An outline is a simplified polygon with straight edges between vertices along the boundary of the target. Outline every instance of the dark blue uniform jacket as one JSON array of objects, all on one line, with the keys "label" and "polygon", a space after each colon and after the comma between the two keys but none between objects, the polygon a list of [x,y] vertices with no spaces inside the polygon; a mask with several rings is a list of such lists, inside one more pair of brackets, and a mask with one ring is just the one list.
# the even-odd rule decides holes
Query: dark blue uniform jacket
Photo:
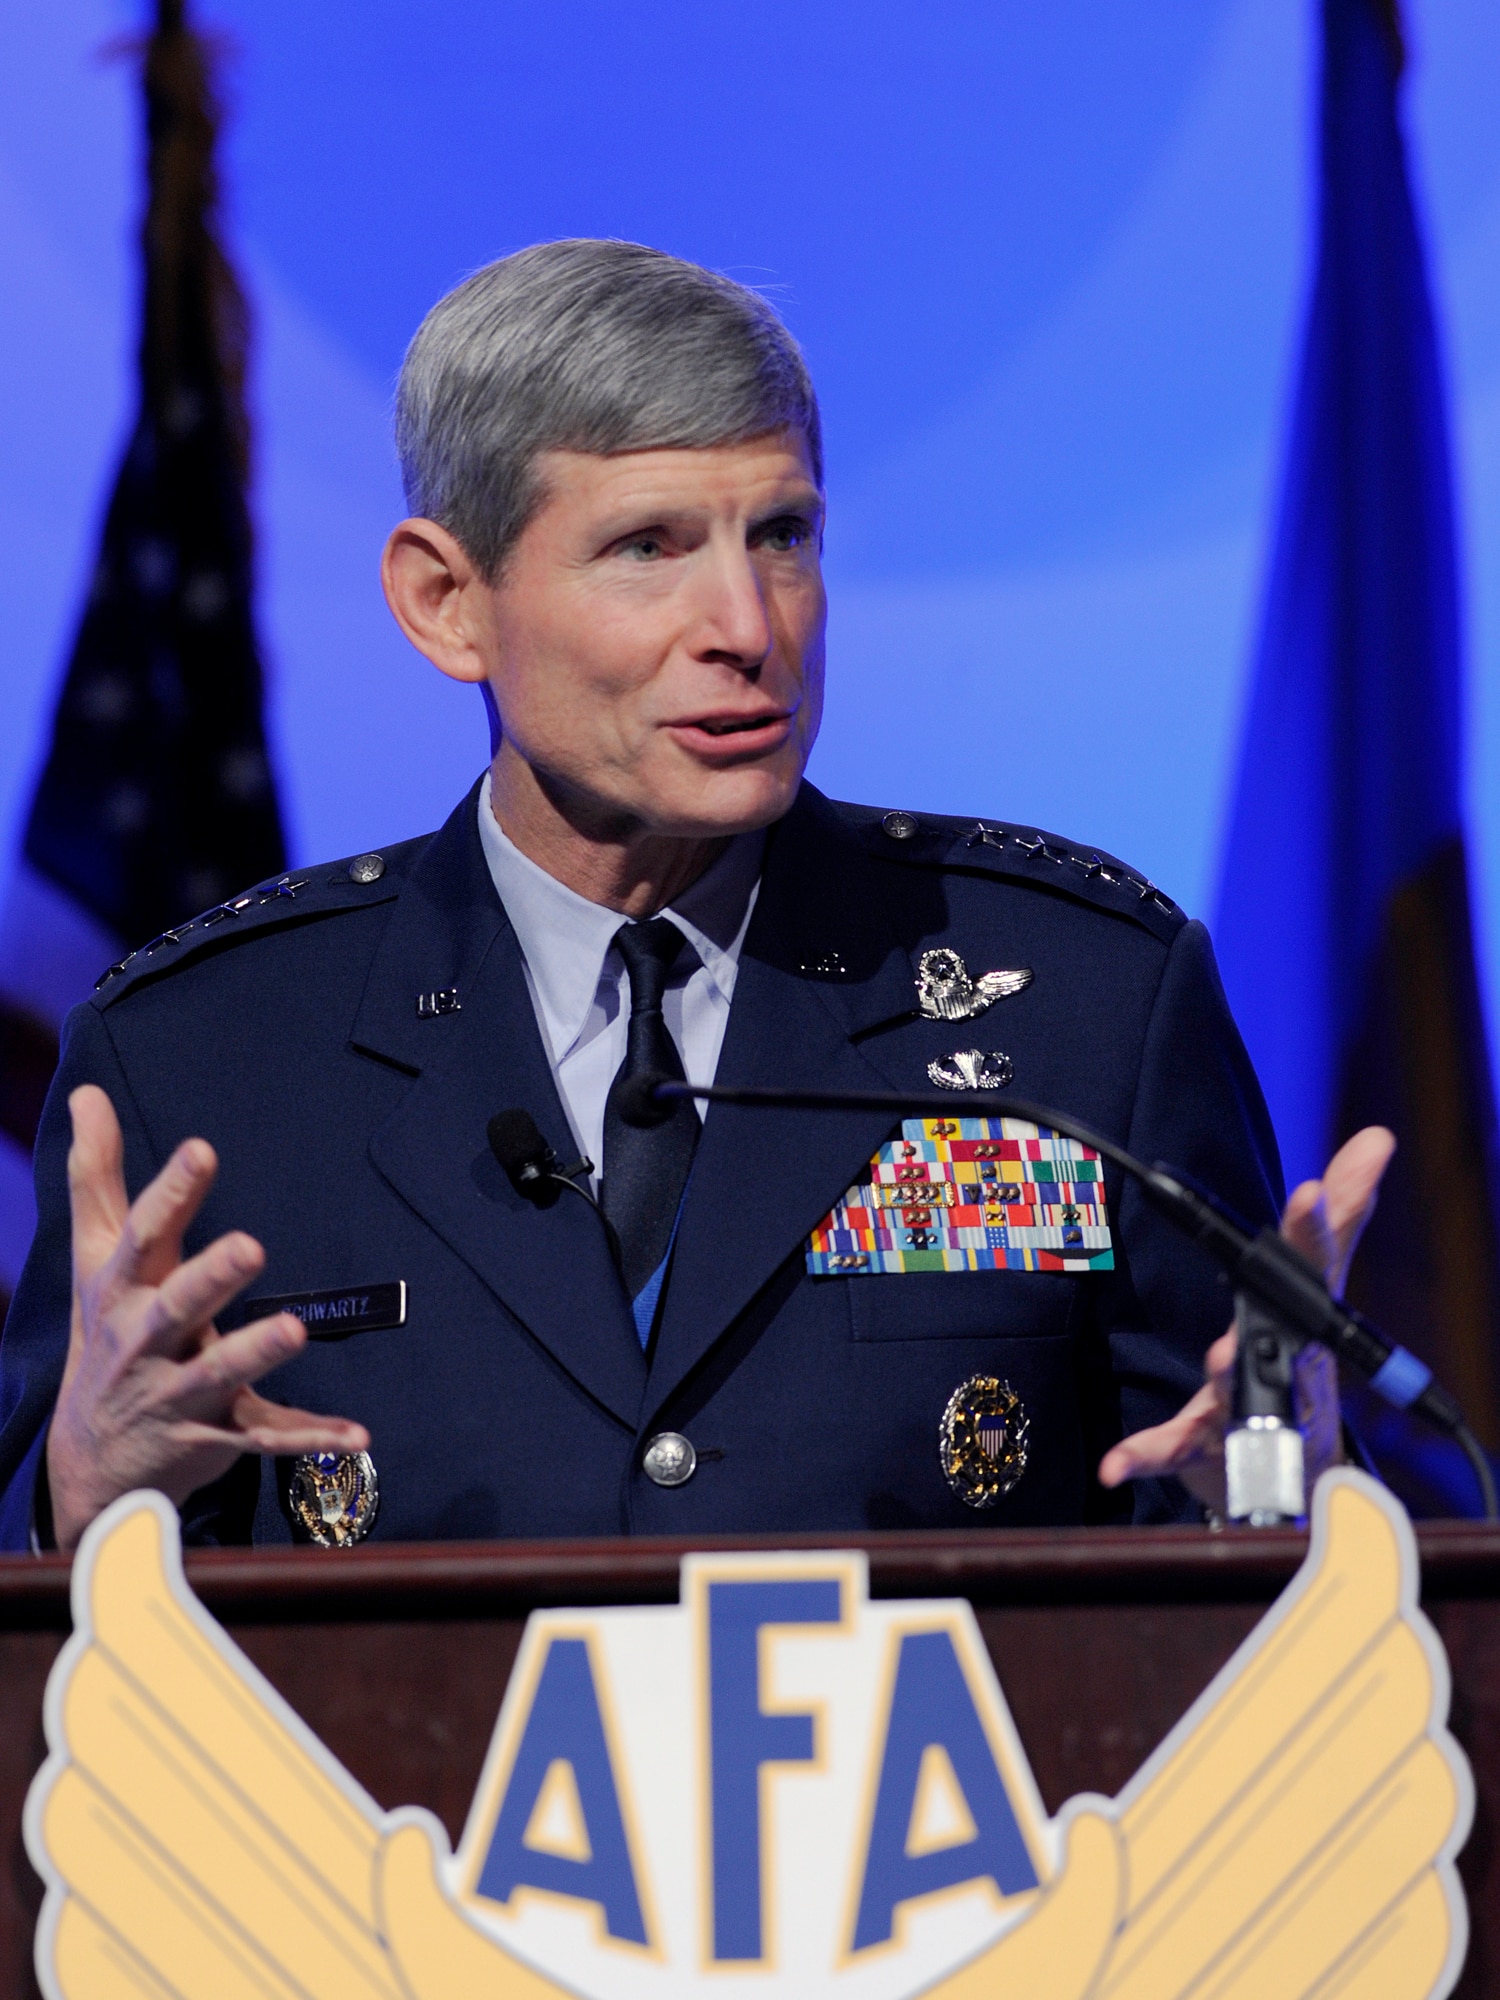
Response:
[{"label": "dark blue uniform jacket", "polygon": [[[808,1276],[805,1240],[892,1131],[885,1115],[711,1110],[692,1171],[656,1341],[644,1355],[596,1218],[580,1200],[540,1210],[516,1196],[485,1143],[494,1111],[525,1106],[565,1157],[571,1141],[530,1004],[519,946],[485,867],[471,794],[438,834],[387,850],[381,878],[360,884],[341,863],[282,878],[137,953],[71,1016],[38,1147],[39,1228],[0,1349],[0,1541],[23,1548],[70,1325],[66,1093],[88,1079],[109,1092],[123,1125],[128,1187],[136,1193],[186,1135],[208,1138],[222,1166],[189,1248],[233,1226],[254,1233],[268,1252],[258,1297],[405,1280],[407,1323],[313,1342],[261,1386],[271,1396],[366,1423],[382,1492],[375,1535],[389,1539],[961,1527],[1170,1517],[1187,1506],[1173,1482],[1106,1497],[1091,1473],[1121,1432],[1165,1419],[1199,1384],[1204,1349],[1228,1324],[1231,1303],[1213,1268],[1110,1172],[1106,1181],[1117,1268],[1081,1274],[1005,1271]],[[1120,864],[1034,832],[832,804],[808,784],[771,836],[722,1052],[719,1081],[825,1088],[928,1088],[928,1062],[968,1046],[1009,1055],[1017,1092],[1072,1112],[1142,1156],[1183,1166],[1257,1223],[1277,1214],[1281,1175],[1264,1103],[1222,993],[1206,932]],[[949,1491],[938,1457],[938,1425],[953,1389],[977,1372],[1008,1380],[1030,1415],[1030,1463],[1011,1494],[981,1513]],[[249,1459],[183,1510],[190,1538],[287,1541],[286,1465]],[[944,944],[971,969],[1031,967],[1028,988],[958,1025],[922,1017],[914,984],[920,953]],[[644,1441],[666,1428],[691,1438],[700,1464],[684,1486],[656,1487],[640,1469]],[[454,993],[457,1010],[419,1014],[418,995]]]}]

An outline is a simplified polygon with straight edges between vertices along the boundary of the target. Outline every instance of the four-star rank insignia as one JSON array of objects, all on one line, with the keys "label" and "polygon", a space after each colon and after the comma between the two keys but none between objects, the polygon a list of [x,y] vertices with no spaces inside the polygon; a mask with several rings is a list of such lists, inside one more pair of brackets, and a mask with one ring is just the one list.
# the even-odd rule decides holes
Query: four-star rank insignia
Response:
[{"label": "four-star rank insignia", "polygon": [[1029,1420],[1017,1394],[1001,1378],[976,1373],[954,1390],[939,1425],[939,1451],[943,1472],[951,1488],[970,1508],[990,1508],[1016,1485],[1026,1468]]},{"label": "four-star rank insignia", "polygon": [[1114,1262],[1102,1161],[1091,1148],[1022,1120],[1002,1117],[906,1119],[899,1136],[885,1142],[848,1191],[810,1234],[805,1265],[812,1276],[827,1276],[1011,1270],[1080,1273],[1111,1270]]}]

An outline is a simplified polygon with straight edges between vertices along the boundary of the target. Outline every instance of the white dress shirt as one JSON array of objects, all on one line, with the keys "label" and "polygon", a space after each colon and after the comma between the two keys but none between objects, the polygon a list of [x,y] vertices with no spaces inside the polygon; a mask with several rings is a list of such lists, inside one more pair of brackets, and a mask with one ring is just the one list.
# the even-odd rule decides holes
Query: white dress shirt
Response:
[{"label": "white dress shirt", "polygon": [[[625,1056],[629,1008],[628,975],[612,941],[626,918],[579,895],[522,854],[497,823],[486,782],[479,791],[478,828],[492,879],[519,941],[540,1034],[578,1150],[594,1164],[596,1186],[605,1164],[602,1157],[605,1104],[611,1083]],[[739,956],[758,893],[765,834],[759,831],[736,836],[710,868],[661,914],[681,929],[688,943],[672,970],[664,996],[663,1015],[691,1082],[711,1082],[715,1075],[736,981]]]}]

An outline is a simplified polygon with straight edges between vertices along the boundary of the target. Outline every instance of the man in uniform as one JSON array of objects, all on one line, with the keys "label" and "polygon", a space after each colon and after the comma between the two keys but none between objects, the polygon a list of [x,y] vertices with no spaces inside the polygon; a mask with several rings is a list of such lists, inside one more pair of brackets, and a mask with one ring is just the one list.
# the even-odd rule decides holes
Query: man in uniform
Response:
[{"label": "man in uniform", "polygon": [[[0,1385],[0,1541],[66,1548],[119,1492],[154,1484],[180,1505],[190,1539],[221,1541],[873,1529],[1172,1518],[1193,1506],[1170,1472],[1203,1470],[1222,1420],[1223,1342],[1204,1389],[1201,1357],[1228,1317],[1212,1266],[1081,1148],[990,1122],[712,1107],[641,1129],[622,1115],[622,1086],[648,1070],[740,1085],[905,1090],[1009,1084],[1197,1177],[1258,1224],[1282,1199],[1274,1137],[1200,927],[1122,863],[1032,827],[832,804],[802,779],[822,710],[824,474],[817,403],[799,351],[764,300],[718,276],[635,245],[544,244],[480,271],[428,315],[403,368],[397,429],[411,508],[385,551],[386,596],[407,637],[445,673],[485,690],[494,761],[437,834],[267,881],[132,953],[72,1015],[38,1147],[39,1231],[5,1331]],[[1373,1138],[1299,1199],[1293,1226],[1332,1265],[1349,1249],[1386,1154]],[[528,1113],[575,1186],[527,1179],[486,1135],[498,1112]]]}]

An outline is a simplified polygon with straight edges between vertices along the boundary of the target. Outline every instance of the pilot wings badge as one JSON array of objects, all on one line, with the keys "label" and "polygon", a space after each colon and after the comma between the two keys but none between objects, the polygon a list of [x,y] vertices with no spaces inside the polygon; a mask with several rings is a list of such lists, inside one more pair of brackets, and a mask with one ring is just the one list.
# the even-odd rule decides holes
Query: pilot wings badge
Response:
[{"label": "pilot wings badge", "polygon": [[960,953],[945,947],[925,951],[920,958],[916,984],[920,1011],[925,1018],[955,1022],[974,1018],[985,1012],[995,1001],[1017,994],[1031,984],[1034,975],[1030,968],[989,971],[972,980]]},{"label": "pilot wings badge", "polygon": [[[1078,1797],[1047,1818],[970,1604],[960,1599],[872,1600],[860,1551],[694,1553],[683,1560],[679,1604],[538,1610],[529,1619],[459,1849],[428,1812],[380,1809],[255,1669],[185,1585],[176,1512],[158,1493],[119,1500],[86,1533],[72,1573],[74,1631],[51,1674],[44,1712],[50,1754],[27,1800],[25,1844],[47,1887],[34,1960],[46,2000],[752,2000],[1285,2000],[1440,2000],[1465,1957],[1465,1909],[1454,1862],[1473,1813],[1470,1772],[1446,1725],[1449,1676],[1436,1635],[1419,1608],[1415,1537],[1395,1500],[1365,1476],[1343,1467],[1319,1481],[1303,1571],[1118,1798]],[[995,1404],[974,1404],[980,1446],[998,1445]]]}]

